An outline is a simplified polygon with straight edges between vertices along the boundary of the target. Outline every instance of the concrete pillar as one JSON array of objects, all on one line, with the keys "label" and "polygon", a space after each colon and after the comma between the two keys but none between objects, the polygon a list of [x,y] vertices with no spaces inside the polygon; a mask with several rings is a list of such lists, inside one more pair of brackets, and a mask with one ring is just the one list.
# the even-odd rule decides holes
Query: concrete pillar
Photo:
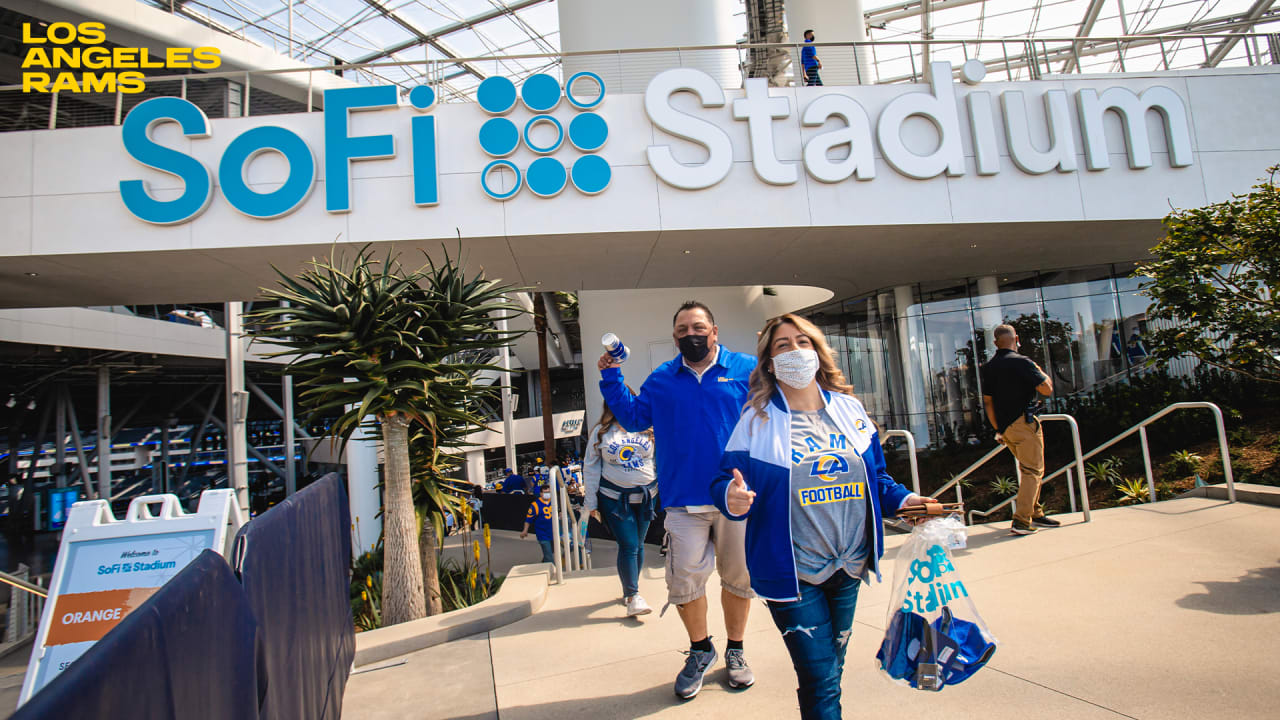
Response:
[{"label": "concrete pillar", "polygon": [[[984,335],[987,360],[993,356],[995,351],[994,338],[994,328],[1003,322],[1003,313],[997,297],[999,292],[999,284],[997,278],[993,276],[985,276],[977,278],[977,287],[978,297],[974,305],[976,309],[977,321]],[[978,362],[983,362],[984,358],[978,358]]]},{"label": "concrete pillar", "polygon": [[[863,0],[787,0],[785,7],[789,41],[801,46],[804,42],[803,33],[807,28],[815,31],[816,42],[861,42],[867,39]],[[838,48],[817,48],[817,56],[822,65],[820,73],[824,85],[843,85],[872,84],[874,71],[869,63],[869,51],[860,48],[856,53],[851,46]],[[795,85],[803,85],[803,71],[799,52],[794,50]]]},{"label": "concrete pillar", "polygon": [[474,485],[483,485],[485,482],[485,473],[484,450],[473,450],[465,453],[465,463],[467,480]]},{"label": "concrete pillar", "polygon": [[657,52],[621,55],[608,53],[619,49],[691,47],[713,45],[734,45],[742,38],[745,28],[740,0],[645,0],[560,0],[556,3],[559,19],[560,45],[563,52],[605,51],[598,55],[564,58],[562,70],[565,81],[578,71],[591,71],[601,76],[610,92],[643,93],[653,75],[674,67],[691,67],[704,71],[719,80],[722,87],[733,88],[742,87],[737,49]]},{"label": "concrete pillar", "polygon": [[905,410],[908,414],[907,428],[914,435],[917,445],[922,447],[931,443],[924,373],[929,365],[921,323],[918,316],[912,318],[907,311],[914,305],[914,289],[910,286],[899,286],[894,288],[893,293],[904,382]]},{"label": "concrete pillar", "polygon": [[249,399],[245,389],[244,346],[241,340],[243,333],[242,302],[226,302],[224,306],[226,338],[226,464],[230,487],[235,489],[238,503],[246,513],[249,508],[247,464],[247,411]]},{"label": "concrete pillar", "polygon": [[357,428],[353,433],[346,447],[346,466],[352,528],[352,539],[353,555],[357,557],[373,548],[381,534],[382,525],[379,513],[381,506],[381,497],[378,487],[378,450],[365,428]]},{"label": "concrete pillar", "polygon": [[111,436],[112,432],[110,410],[110,372],[108,367],[98,367],[98,437],[97,441],[98,497],[109,501],[111,497]]},{"label": "concrete pillar", "polygon": [[[510,373],[511,365],[511,350],[510,345],[504,345],[501,349],[501,366],[505,372],[502,377],[501,402],[505,456],[505,466],[516,469],[516,458],[513,420],[514,414],[514,408],[511,384],[513,377]],[[497,323],[498,331],[505,334],[508,330],[508,321],[505,317]]]}]

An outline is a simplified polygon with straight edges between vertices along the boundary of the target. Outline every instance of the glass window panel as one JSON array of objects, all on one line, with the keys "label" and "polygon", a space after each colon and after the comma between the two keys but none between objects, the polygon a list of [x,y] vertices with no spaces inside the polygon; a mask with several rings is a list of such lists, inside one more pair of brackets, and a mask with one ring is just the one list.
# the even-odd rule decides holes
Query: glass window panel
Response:
[{"label": "glass window panel", "polygon": [[1045,314],[1043,323],[1050,363],[1044,366],[1053,381],[1056,395],[1077,393],[1126,369],[1122,349],[1118,341],[1114,295],[1107,293],[1045,302]]},{"label": "glass window panel", "polygon": [[962,311],[926,315],[923,319],[928,366],[926,372],[929,421],[932,444],[964,444],[970,434],[976,434],[981,420],[975,356],[975,339],[970,312]]},{"label": "glass window panel", "polygon": [[1150,298],[1135,291],[1119,293],[1119,300],[1121,316],[1119,341],[1123,343],[1124,356],[1131,367],[1141,366],[1146,360],[1148,353],[1145,340],[1147,329],[1147,310],[1151,302]]}]

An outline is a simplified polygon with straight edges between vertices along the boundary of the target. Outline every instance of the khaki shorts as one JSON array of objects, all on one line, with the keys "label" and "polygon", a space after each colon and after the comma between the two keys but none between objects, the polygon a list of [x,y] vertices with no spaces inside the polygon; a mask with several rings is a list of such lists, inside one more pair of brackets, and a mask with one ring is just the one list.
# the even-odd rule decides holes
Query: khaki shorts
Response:
[{"label": "khaki shorts", "polygon": [[739,597],[753,598],[745,556],[745,522],[730,520],[717,510],[702,512],[689,512],[683,508],[666,508],[665,528],[668,540],[668,553],[666,559],[666,578],[669,604],[682,605],[705,595],[707,581],[714,569],[719,572],[722,588]]}]

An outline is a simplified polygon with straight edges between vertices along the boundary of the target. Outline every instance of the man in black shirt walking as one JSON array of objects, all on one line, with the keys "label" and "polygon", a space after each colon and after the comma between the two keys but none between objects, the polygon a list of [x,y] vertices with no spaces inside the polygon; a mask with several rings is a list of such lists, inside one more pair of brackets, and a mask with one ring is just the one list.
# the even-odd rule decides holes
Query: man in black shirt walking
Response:
[{"label": "man in black shirt walking", "polygon": [[996,431],[996,439],[1008,447],[1018,461],[1020,472],[1020,482],[1015,504],[1012,532],[1018,535],[1027,535],[1036,532],[1036,526],[1056,527],[1061,523],[1045,516],[1039,501],[1040,484],[1044,474],[1044,446],[1042,429],[1035,413],[1039,395],[1047,396],[1052,393],[1052,381],[1031,358],[1016,353],[1019,344],[1015,329],[1011,325],[1003,324],[996,327],[993,334],[997,352],[981,369],[984,406],[987,418]]}]

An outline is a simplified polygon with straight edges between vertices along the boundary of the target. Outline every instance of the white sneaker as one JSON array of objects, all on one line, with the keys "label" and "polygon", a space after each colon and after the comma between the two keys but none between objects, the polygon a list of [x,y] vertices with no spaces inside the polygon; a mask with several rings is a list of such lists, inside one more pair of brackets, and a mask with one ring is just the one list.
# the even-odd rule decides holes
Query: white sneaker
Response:
[{"label": "white sneaker", "polygon": [[626,613],[627,617],[632,617],[650,614],[652,610],[643,597],[637,594],[633,596],[626,601],[626,605],[627,609]]}]

